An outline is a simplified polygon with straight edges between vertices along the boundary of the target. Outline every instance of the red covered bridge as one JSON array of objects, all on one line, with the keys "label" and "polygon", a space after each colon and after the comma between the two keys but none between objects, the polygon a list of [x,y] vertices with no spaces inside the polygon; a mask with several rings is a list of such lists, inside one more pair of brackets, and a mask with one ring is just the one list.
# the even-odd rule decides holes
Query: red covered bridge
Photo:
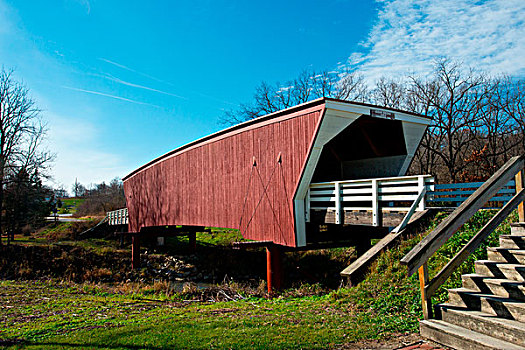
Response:
[{"label": "red covered bridge", "polygon": [[[294,248],[305,247],[319,242],[319,225],[312,227],[314,215],[310,215],[310,188],[312,183],[401,176],[405,174],[429,122],[428,118],[416,114],[365,104],[322,98],[237,125],[182,146],[142,166],[123,178],[129,216],[129,231],[140,234],[182,225],[186,227],[222,227],[239,229],[245,238],[263,243]],[[321,215],[323,223],[329,222],[329,209]],[[344,190],[333,197],[338,201]],[[360,198],[356,202],[366,202],[368,198]],[[325,198],[328,203],[333,202],[334,198]],[[338,217],[331,222],[341,223]],[[374,220],[375,226],[381,226]]]}]

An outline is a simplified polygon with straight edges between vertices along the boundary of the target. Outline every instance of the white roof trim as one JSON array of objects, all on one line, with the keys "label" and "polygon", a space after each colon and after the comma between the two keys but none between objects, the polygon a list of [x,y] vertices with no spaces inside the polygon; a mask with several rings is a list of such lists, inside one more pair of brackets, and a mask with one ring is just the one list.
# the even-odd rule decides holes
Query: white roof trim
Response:
[{"label": "white roof trim", "polygon": [[[393,110],[389,108],[384,108],[376,106],[369,106],[337,101],[327,100],[325,104],[325,107],[330,110],[348,112],[360,114],[365,115],[371,115],[371,110],[384,112],[386,114],[392,114],[395,116],[395,120],[400,120],[402,121],[428,125],[431,123],[431,119],[422,116],[418,116],[411,114],[401,112],[403,111]],[[389,119],[386,116],[385,119]]]}]

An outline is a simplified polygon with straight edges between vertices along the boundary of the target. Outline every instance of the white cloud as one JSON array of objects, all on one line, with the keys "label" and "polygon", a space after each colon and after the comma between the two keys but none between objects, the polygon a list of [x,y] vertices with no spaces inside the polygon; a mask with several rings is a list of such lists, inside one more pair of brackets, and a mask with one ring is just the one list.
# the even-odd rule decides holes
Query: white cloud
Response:
[{"label": "white cloud", "polygon": [[102,96],[123,101],[141,105],[147,105],[155,107],[160,108],[160,106],[148,103],[130,99],[119,96],[96,91],[88,90],[77,88],[65,86],[61,87],[70,90],[81,92],[90,94]]},{"label": "white cloud", "polygon": [[167,84],[173,86],[173,84],[171,83],[157,78],[142,72],[138,71],[127,66],[104,58],[99,58],[99,60],[117,67],[137,74],[146,77],[155,81]]},{"label": "white cloud", "polygon": [[104,78],[117,83],[128,86],[146,90],[178,98],[182,99],[187,100],[187,98],[182,96],[171,93],[157,89],[149,87],[142,85],[136,84],[122,80],[113,76],[109,74],[105,74],[107,75],[103,75]]},{"label": "white cloud", "polygon": [[[137,74],[148,78],[158,82],[172,86],[176,86],[172,83],[164,80],[159,79],[155,77],[136,70],[120,63],[115,62],[104,58],[98,58],[99,60],[114,66]],[[170,93],[164,91],[151,88],[144,86],[131,83],[115,78],[110,75],[106,74],[102,76],[107,79],[115,81],[115,82],[130,86],[161,93],[164,94],[169,95],[183,99],[188,100],[188,98],[183,96]],[[238,104],[234,103],[224,100],[193,90],[185,88],[185,91],[219,102],[226,104],[235,106],[239,106]]]},{"label": "white cloud", "polygon": [[363,52],[353,53],[345,64],[362,72],[366,79],[373,82],[382,76],[394,77],[409,74],[425,74],[430,71],[436,58],[445,57],[462,62],[466,65],[494,74],[504,73],[514,75],[525,75],[525,0],[418,0],[377,0],[382,3],[377,22],[366,41],[362,43]]}]

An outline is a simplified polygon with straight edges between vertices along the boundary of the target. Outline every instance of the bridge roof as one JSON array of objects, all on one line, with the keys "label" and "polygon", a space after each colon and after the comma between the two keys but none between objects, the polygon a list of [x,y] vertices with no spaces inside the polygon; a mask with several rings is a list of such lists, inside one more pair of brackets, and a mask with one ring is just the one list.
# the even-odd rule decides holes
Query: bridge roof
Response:
[{"label": "bridge roof", "polygon": [[269,122],[278,121],[279,117],[293,113],[297,111],[304,110],[324,104],[328,108],[336,106],[334,105],[359,107],[368,109],[372,108],[379,111],[387,111],[400,113],[405,115],[423,119],[429,121],[423,123],[428,124],[431,118],[427,116],[394,108],[391,108],[370,104],[324,97],[301,104],[256,118],[224,129],[188,143],[164,154],[141,166],[122,178],[124,181],[132,177],[136,174],[145,169],[160,161],[187,150],[219,139],[227,135],[230,136],[236,133]]}]

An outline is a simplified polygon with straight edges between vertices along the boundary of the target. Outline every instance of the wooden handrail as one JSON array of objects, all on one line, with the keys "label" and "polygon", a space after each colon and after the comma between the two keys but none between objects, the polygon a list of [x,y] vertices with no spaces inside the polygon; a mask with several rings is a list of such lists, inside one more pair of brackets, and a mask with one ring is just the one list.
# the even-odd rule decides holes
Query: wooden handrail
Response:
[{"label": "wooden handrail", "polygon": [[461,265],[468,257],[472,253],[478,248],[481,244],[499,225],[525,198],[525,190],[522,189],[473,237],[471,239],[447,264],[425,287],[425,294],[430,298],[444,282],[451,276],[455,269]]},{"label": "wooden handrail", "polygon": [[406,226],[410,220],[416,209],[425,196],[426,193],[426,189],[427,188],[423,187],[415,201],[412,204],[407,213],[400,224],[392,230],[393,233],[397,233],[403,230]]},{"label": "wooden handrail", "polygon": [[407,265],[409,275],[411,275],[419,269],[446,241],[496,193],[522,169],[524,164],[524,156],[518,156],[512,158],[453,212],[444,220],[428,235],[411,250],[406,256],[401,259],[401,263]]},{"label": "wooden handrail", "polygon": [[[511,159],[477,190],[459,207],[442,222],[404,257],[400,261],[407,265],[409,275],[413,274],[415,270],[419,270],[419,276],[424,319],[432,318],[432,307],[431,298],[441,285],[451,276],[455,269],[462,264],[515,208],[522,204],[525,198],[525,190],[522,185],[522,179],[524,164],[524,156],[518,156]],[[516,177],[516,194],[442,269],[433,279],[429,281],[427,261],[454,233],[460,227],[470,218],[502,187],[513,177]],[[525,216],[523,212],[523,205],[519,209],[520,218]]]}]

